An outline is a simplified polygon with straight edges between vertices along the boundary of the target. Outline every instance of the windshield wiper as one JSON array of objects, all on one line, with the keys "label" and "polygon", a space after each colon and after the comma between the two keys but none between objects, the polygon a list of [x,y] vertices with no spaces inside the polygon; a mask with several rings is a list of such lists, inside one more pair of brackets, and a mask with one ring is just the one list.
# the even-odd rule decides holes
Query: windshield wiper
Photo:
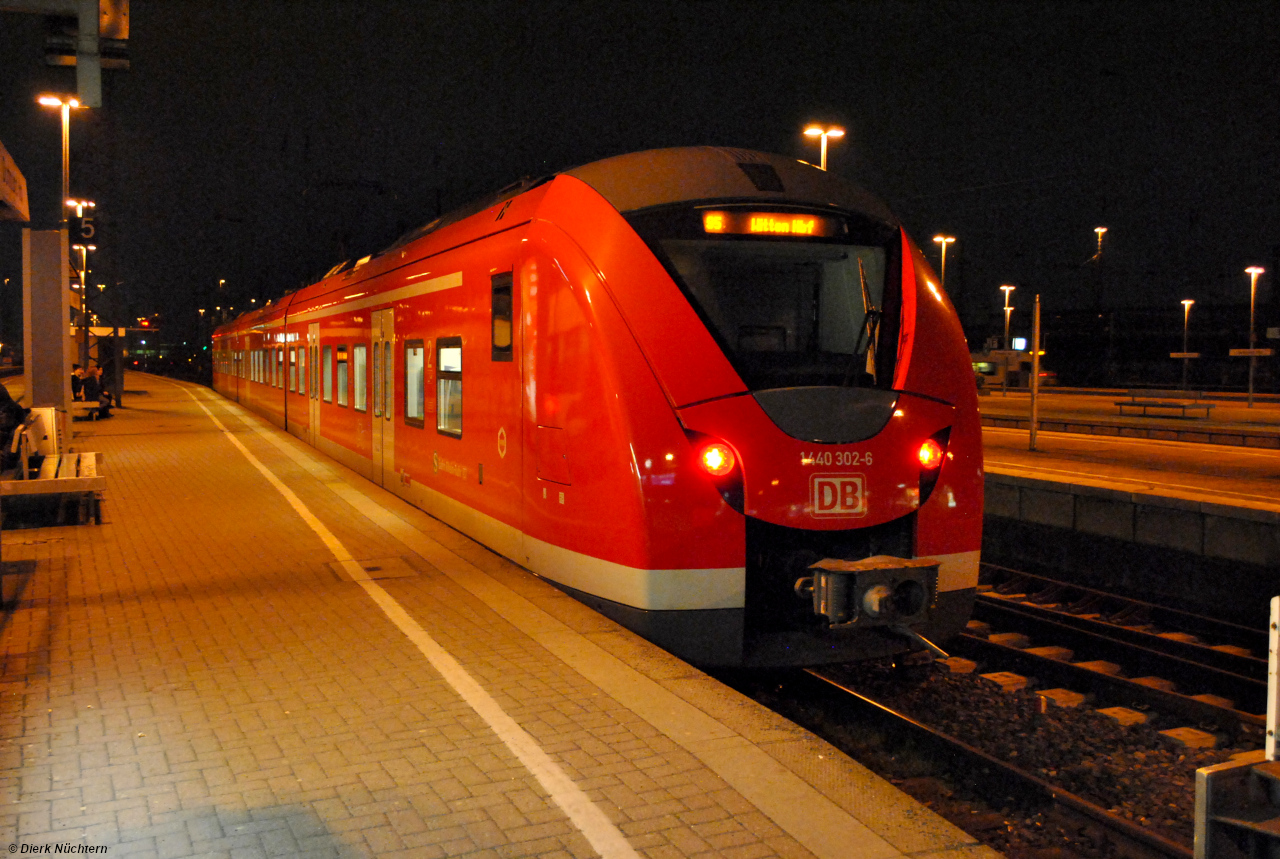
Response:
[{"label": "windshield wiper", "polygon": [[[843,385],[847,387],[856,374],[857,359],[863,358],[865,367],[869,364],[870,370],[866,371],[872,378],[872,385],[875,381],[874,349],[878,332],[878,328],[882,314],[880,310],[873,305],[861,257],[858,257],[858,264],[864,320]],[[864,349],[873,350],[864,358]]]}]

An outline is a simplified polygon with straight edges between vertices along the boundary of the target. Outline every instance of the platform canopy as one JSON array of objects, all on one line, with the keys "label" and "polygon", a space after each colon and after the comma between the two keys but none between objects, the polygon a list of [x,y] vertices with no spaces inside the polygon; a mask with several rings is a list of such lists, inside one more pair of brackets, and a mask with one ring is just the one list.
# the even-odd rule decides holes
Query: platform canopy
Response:
[{"label": "platform canopy", "polygon": [[24,222],[29,221],[29,213],[26,180],[0,141],[0,220],[15,220]]}]

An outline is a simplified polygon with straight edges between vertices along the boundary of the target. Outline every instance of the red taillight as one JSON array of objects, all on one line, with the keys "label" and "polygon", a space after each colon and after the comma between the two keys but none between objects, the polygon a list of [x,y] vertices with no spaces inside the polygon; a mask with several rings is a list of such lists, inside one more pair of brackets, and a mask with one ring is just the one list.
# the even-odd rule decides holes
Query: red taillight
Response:
[{"label": "red taillight", "polygon": [[735,455],[728,445],[716,442],[709,444],[702,448],[699,457],[699,464],[709,474],[715,477],[722,477],[728,474],[734,469],[736,462]]},{"label": "red taillight", "polygon": [[917,454],[918,460],[922,468],[931,470],[939,467],[942,463],[944,453],[941,445],[935,440],[931,438],[922,443]]}]

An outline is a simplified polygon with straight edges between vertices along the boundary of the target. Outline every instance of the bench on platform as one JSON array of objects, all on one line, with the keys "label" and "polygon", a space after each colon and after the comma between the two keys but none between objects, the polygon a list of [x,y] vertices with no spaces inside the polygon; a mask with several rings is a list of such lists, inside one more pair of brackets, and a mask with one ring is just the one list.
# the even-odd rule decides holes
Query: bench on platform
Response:
[{"label": "bench on platform", "polygon": [[[29,470],[20,466],[0,480],[0,497],[60,495],[65,499],[74,498],[87,505],[88,513],[96,524],[101,524],[101,511],[99,493],[106,488],[106,479],[102,472],[102,454],[95,451],[44,456],[37,470]],[[19,461],[28,462],[25,456]]]},{"label": "bench on platform", "polygon": [[1203,401],[1204,393],[1169,390],[1129,390],[1129,400],[1114,401],[1121,415],[1127,414],[1126,409],[1140,410],[1143,416],[1148,415],[1148,410],[1167,411],[1180,411],[1182,417],[1186,417],[1189,410],[1203,410],[1206,419],[1214,405]]}]

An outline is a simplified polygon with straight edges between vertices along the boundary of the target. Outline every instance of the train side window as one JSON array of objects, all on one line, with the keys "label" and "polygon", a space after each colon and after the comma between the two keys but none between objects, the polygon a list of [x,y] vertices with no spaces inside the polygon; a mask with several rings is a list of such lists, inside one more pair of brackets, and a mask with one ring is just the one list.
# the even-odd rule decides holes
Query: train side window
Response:
[{"label": "train side window", "polygon": [[491,327],[492,343],[491,356],[493,361],[502,361],[509,362],[513,360],[513,272],[506,272],[491,276],[491,305],[492,323]]},{"label": "train side window", "polygon": [[288,390],[295,393],[297,389],[297,351],[296,347],[290,347],[288,351],[289,379],[289,386]]},{"label": "train side window", "polygon": [[275,387],[279,388],[284,388],[284,347],[277,347],[275,351],[276,355]]},{"label": "train side window", "polygon": [[367,411],[367,365],[366,354],[367,346],[363,344],[354,344],[352,351],[352,369],[354,393],[354,409],[362,412]]},{"label": "train side window", "polygon": [[425,353],[423,340],[410,340],[405,342],[405,424],[419,428],[424,427],[425,401]]},{"label": "train side window", "polygon": [[322,398],[324,402],[333,402],[333,346],[327,345],[322,347]]},{"label": "train side window", "polygon": [[336,347],[337,365],[337,404],[344,407],[348,405],[348,349],[346,345],[340,345]]},{"label": "train side window", "polygon": [[305,345],[298,348],[298,393],[304,396],[307,394],[307,379],[307,353],[308,349]]},{"label": "train side window", "polygon": [[437,428],[439,433],[458,438],[462,436],[462,337],[439,337],[436,344],[437,410]]}]

